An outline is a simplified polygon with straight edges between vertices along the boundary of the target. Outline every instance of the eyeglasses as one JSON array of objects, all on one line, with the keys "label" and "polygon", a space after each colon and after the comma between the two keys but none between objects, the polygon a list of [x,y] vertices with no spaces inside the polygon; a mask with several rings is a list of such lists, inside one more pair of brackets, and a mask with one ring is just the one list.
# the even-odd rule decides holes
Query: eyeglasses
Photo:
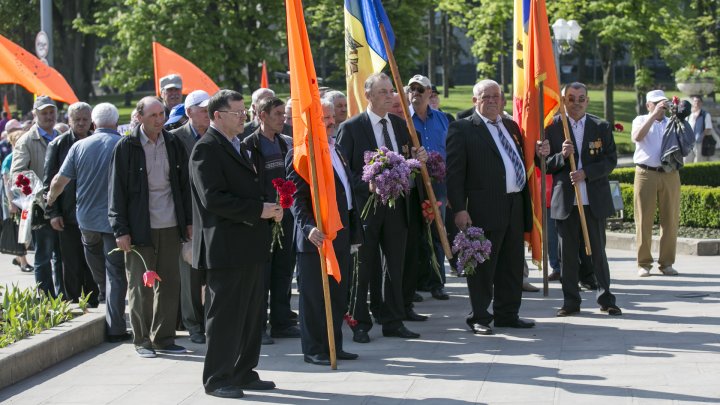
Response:
[{"label": "eyeglasses", "polygon": [[248,116],[247,115],[247,110],[236,111],[222,110],[218,110],[218,112],[230,113],[230,114],[234,115],[239,118]]},{"label": "eyeglasses", "polygon": [[425,92],[425,88],[420,86],[411,86],[410,89],[411,92],[419,92],[417,93],[422,94]]}]

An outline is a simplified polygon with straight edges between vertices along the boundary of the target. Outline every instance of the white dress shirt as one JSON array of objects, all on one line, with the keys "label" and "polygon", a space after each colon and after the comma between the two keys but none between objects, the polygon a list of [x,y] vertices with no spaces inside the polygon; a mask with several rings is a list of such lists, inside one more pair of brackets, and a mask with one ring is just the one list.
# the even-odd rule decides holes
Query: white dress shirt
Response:
[{"label": "white dress shirt", "polygon": [[352,201],[353,199],[352,194],[352,190],[350,186],[349,180],[341,159],[337,150],[335,146],[335,138],[330,138],[328,142],[330,151],[332,165],[340,180],[345,190],[346,197],[348,210],[351,210],[353,207]]},{"label": "white dress shirt", "polygon": [[[668,118],[664,117],[662,121],[658,121],[654,120],[653,124],[645,137],[640,142],[635,142],[636,148],[633,158],[634,164],[643,164],[652,167],[661,167],[661,162],[662,144],[663,134],[668,123]],[[652,119],[650,114],[638,116],[633,120],[632,127],[632,131],[634,132],[644,125],[647,120]]]},{"label": "white dress shirt", "polygon": [[[587,115],[584,115],[579,121],[575,121],[570,117],[568,116],[569,123],[572,128],[572,132],[575,138],[577,149],[578,159],[576,168],[578,171],[582,169],[583,165],[582,158],[582,151],[584,147],[584,132]],[[580,193],[583,205],[588,205],[589,203],[587,192],[587,185],[584,179],[579,185]],[[577,201],[574,196],[574,205],[577,205]]]},{"label": "white dress shirt", "polygon": [[516,171],[511,159],[503,146],[499,137],[504,136],[511,146],[523,167],[523,171],[525,171],[523,159],[518,152],[517,148],[513,139],[503,124],[500,116],[497,117],[498,126],[500,129],[500,134],[490,118],[480,115],[484,122],[485,122],[501,156],[505,167],[506,179],[506,192],[511,193],[520,192],[521,190],[516,183]]},{"label": "white dress shirt", "polygon": [[[370,119],[373,131],[378,148],[385,146],[389,149],[391,149],[396,152],[400,152],[398,146],[394,131],[388,113],[387,113],[382,117],[379,116],[373,112],[368,108],[367,113]],[[386,126],[392,142],[392,146],[385,145],[383,134],[383,125],[379,122],[383,118],[387,120]]]}]

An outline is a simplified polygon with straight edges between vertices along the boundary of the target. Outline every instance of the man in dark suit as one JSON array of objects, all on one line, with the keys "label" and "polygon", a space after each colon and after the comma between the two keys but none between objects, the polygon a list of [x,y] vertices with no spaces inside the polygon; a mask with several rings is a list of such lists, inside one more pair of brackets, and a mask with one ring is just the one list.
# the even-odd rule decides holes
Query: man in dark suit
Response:
[{"label": "man in dark suit", "polygon": [[193,267],[206,269],[206,327],[207,349],[204,366],[203,381],[206,393],[218,397],[238,398],[243,396],[243,390],[274,389],[275,383],[268,381],[262,381],[254,370],[259,361],[262,314],[263,270],[270,250],[270,228],[266,219],[274,218],[281,220],[283,211],[278,204],[263,202],[264,194],[253,163],[237,136],[242,133],[246,112],[241,94],[230,90],[221,90],[210,99],[207,110],[212,122],[207,132],[196,144],[190,157],[191,187],[193,207]]},{"label": "man in dark suit", "polygon": [[[568,123],[572,140],[565,140],[561,118],[557,115],[547,130],[550,152],[546,159],[548,173],[553,174],[553,190],[551,206],[551,218],[556,220],[560,238],[562,283],[564,302],[557,315],[563,317],[579,312],[581,301],[578,284],[580,271],[579,258],[582,236],[579,214],[573,185],[578,184],[584,209],[592,253],[591,257],[584,257],[583,261],[590,259],[597,283],[597,302],[602,310],[611,315],[622,315],[621,309],[615,305],[615,297],[610,291],[609,267],[605,251],[605,218],[615,214],[607,175],[616,167],[617,159],[616,148],[610,126],[607,122],[586,113],[589,98],[585,84],[575,82],[565,87],[564,98],[568,113]],[[569,155],[575,155],[576,172],[570,172]]]},{"label": "man in dark suit", "polygon": [[[305,362],[320,365],[330,365],[326,322],[322,284],[321,266],[318,251],[326,237],[317,227],[312,206],[310,186],[293,168],[293,154],[291,149],[286,158],[288,177],[296,186],[292,210],[295,220],[294,235],[297,251],[297,258],[301,343]],[[334,103],[329,99],[322,99],[323,119],[326,127],[335,180],[335,196],[343,228],[337,232],[333,245],[341,274],[340,283],[328,275],[334,336],[337,358],[343,360],[355,360],[359,355],[343,351],[342,332],[343,317],[347,309],[348,286],[350,282],[351,256],[351,244],[356,249],[362,242],[362,231],[358,207],[352,187],[350,170],[335,142]]]},{"label": "man in dark suit", "polygon": [[[456,226],[462,231],[470,226],[481,227],[492,244],[490,258],[476,268],[474,274],[466,276],[473,313],[465,320],[475,334],[493,334],[489,325],[492,320],[497,327],[531,328],[535,322],[519,319],[518,314],[521,303],[524,253],[523,248],[523,233],[530,231],[532,225],[530,200],[520,140],[520,129],[512,120],[502,117],[500,86],[492,80],[482,80],[473,87],[473,102],[476,108],[472,116],[450,123],[447,141],[447,182],[449,203],[454,208]],[[493,300],[493,315],[487,310]]]},{"label": "man in dark suit", "polygon": [[[353,340],[360,343],[370,342],[368,332],[373,325],[367,303],[367,294],[370,283],[382,290],[382,297],[377,300],[381,303],[373,310],[373,314],[382,325],[383,335],[387,337],[416,338],[420,336],[404,327],[405,311],[403,301],[402,276],[408,221],[407,200],[400,196],[392,208],[381,204],[371,209],[364,223],[365,241],[359,252],[359,266],[357,286],[351,299],[350,312],[358,322],[354,330]],[[405,122],[398,117],[388,114],[393,98],[392,83],[387,75],[380,73],[371,75],[365,82],[365,95],[369,103],[366,111],[344,122],[339,128],[338,143],[346,154],[353,176],[352,181],[360,209],[365,206],[373,189],[361,179],[364,163],[364,152],[374,151],[381,145],[410,158],[410,144],[409,135]],[[380,247],[386,259],[387,270],[384,275],[380,263]],[[418,159],[427,160],[427,154],[422,148],[417,151]]]}]

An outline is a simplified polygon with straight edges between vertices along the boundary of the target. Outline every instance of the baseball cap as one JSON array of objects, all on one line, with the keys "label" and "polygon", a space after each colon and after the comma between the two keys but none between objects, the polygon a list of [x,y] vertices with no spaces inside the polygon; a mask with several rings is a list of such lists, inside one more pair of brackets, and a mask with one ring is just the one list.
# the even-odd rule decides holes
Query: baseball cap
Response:
[{"label": "baseball cap", "polygon": [[648,102],[656,103],[660,101],[667,100],[668,100],[663,90],[653,90],[648,92],[646,98]]},{"label": "baseball cap", "polygon": [[205,91],[201,90],[195,90],[187,95],[184,104],[184,108],[186,112],[191,106],[207,107],[210,98],[209,94]]},{"label": "baseball cap", "polygon": [[437,86],[433,85],[431,87],[431,92],[434,94],[439,94],[439,92],[437,88]]},{"label": "baseball cap", "polygon": [[174,106],[171,111],[169,115],[169,119],[165,122],[164,126],[166,126],[174,124],[181,120],[185,115],[185,109],[184,104],[179,104],[175,106]]},{"label": "baseball cap", "polygon": [[171,88],[177,88],[182,89],[182,77],[176,74],[173,74],[162,77],[160,80],[160,88],[163,90]]},{"label": "baseball cap", "polygon": [[33,105],[33,109],[36,110],[42,110],[48,107],[53,107],[57,108],[56,104],[50,97],[46,96],[38,96],[35,101]]},{"label": "baseball cap", "polygon": [[418,83],[419,84],[426,88],[430,88],[432,86],[430,81],[427,77],[420,75],[415,75],[409,80],[408,85],[409,86],[414,83]]},{"label": "baseball cap", "polygon": [[22,130],[22,124],[16,119],[11,119],[6,123],[5,127],[5,131],[10,132],[16,129]]}]

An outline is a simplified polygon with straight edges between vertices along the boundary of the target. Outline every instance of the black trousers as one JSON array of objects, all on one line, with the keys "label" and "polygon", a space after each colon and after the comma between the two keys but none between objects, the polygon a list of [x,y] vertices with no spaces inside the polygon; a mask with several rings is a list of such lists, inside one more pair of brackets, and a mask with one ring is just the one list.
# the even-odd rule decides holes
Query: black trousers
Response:
[{"label": "black trousers", "polygon": [[[390,330],[400,327],[405,316],[403,300],[402,277],[405,255],[405,250],[407,230],[407,223],[404,198],[397,199],[393,208],[378,204],[377,209],[370,213],[364,223],[365,233],[365,241],[359,250],[359,266],[357,286],[351,299],[351,310],[358,323],[357,328],[361,328],[367,331],[372,328],[372,322],[368,308],[367,299],[368,288],[376,294],[381,294],[381,297],[373,297],[376,307],[373,312],[385,329]],[[380,265],[380,248],[384,255],[386,265]]]},{"label": "black trousers", "polygon": [[403,288],[403,303],[406,311],[410,310],[413,306],[413,298],[416,290],[418,277],[421,270],[429,271],[429,257],[421,245],[426,239],[422,237],[425,234],[424,221],[420,204],[420,200],[417,188],[411,190],[407,197],[409,206],[409,220],[407,230],[407,239],[405,253],[405,261],[403,271],[402,290]]},{"label": "black trousers", "polygon": [[[302,353],[308,355],[313,355],[322,353],[329,354],[329,350],[324,298],[322,284],[322,273],[319,254],[315,252],[297,253],[297,259],[299,298],[299,312]],[[334,277],[326,276],[328,280],[331,305],[335,347],[337,351],[342,350],[342,332],[343,318],[348,308],[348,288],[350,281],[350,271],[351,261],[348,229],[344,229],[339,232],[333,244],[341,273],[341,282],[337,282]]]},{"label": "black trousers", "polygon": [[58,232],[61,255],[63,263],[63,279],[66,298],[77,303],[82,293],[91,294],[88,303],[92,306],[97,306],[99,297],[99,289],[86,260],[84,248],[82,242],[82,237],[79,226],[65,223],[63,232]]},{"label": "black trousers", "polygon": [[[558,230],[561,247],[561,261],[562,285],[564,300],[563,306],[572,309],[580,309],[581,299],[578,283],[581,271],[580,267],[579,250],[584,247],[578,209],[575,207],[568,218],[564,220],[557,220]],[[584,265],[591,264],[598,287],[597,294],[597,303],[601,306],[615,306],[615,297],[610,291],[610,281],[609,268],[605,250],[605,219],[596,218],[592,213],[590,206],[586,205],[584,209],[592,253],[589,259],[582,251]]]},{"label": "black trousers", "polygon": [[289,209],[285,209],[282,224],[284,234],[281,238],[282,242],[282,248],[276,245],[265,267],[264,285],[265,289],[265,312],[264,323],[267,323],[267,310],[269,306],[269,322],[272,329],[281,330],[296,325],[296,321],[291,318],[291,292],[293,272],[295,268],[296,252],[293,236],[294,231],[293,226],[294,219]]},{"label": "black trousers", "polygon": [[207,280],[205,305],[207,349],[203,373],[203,382],[206,392],[230,385],[242,385],[256,380],[260,377],[254,370],[258,363],[261,345],[261,339],[263,284],[263,264],[255,266],[246,266],[241,268],[210,270],[206,271]]},{"label": "black trousers", "polygon": [[[511,208],[507,226],[503,229],[485,231],[485,235],[492,243],[490,258],[475,268],[475,274],[466,276],[472,309],[472,314],[467,318],[468,323],[479,323],[487,326],[493,319],[505,323],[511,323],[517,320],[522,296],[522,284],[524,264],[523,239],[523,200],[520,193],[513,193],[506,196],[507,201],[498,201],[498,204],[509,204]],[[493,305],[493,315],[488,310],[491,301]],[[482,224],[474,224],[474,226],[482,227]]]},{"label": "black trousers", "polygon": [[193,269],[181,256],[179,260],[180,284],[180,300],[181,318],[183,325],[190,334],[203,334],[205,331],[204,316],[204,312],[202,300],[202,290],[205,283],[206,275],[204,270]]}]

